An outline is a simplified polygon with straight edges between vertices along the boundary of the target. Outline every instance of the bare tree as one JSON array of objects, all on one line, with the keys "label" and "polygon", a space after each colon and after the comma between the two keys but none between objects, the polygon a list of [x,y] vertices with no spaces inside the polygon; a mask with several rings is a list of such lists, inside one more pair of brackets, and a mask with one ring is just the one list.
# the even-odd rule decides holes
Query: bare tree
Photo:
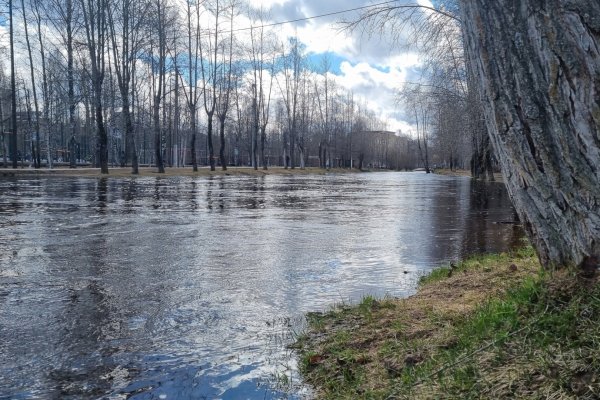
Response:
[{"label": "bare tree", "polygon": [[[168,50],[167,47],[167,28],[168,22],[167,5],[165,0],[154,0],[155,23],[156,27],[157,43],[151,45],[152,70],[153,106],[153,127],[154,133],[155,163],[159,173],[164,173],[163,143],[162,136],[163,136],[160,111],[161,111],[161,104],[164,99],[166,82],[166,66]],[[155,50],[158,54],[153,54]],[[158,76],[154,76],[155,71]]]},{"label": "bare tree", "polygon": [[41,164],[40,153],[40,129],[39,106],[38,102],[36,82],[35,80],[34,65],[32,54],[31,45],[29,37],[28,22],[26,17],[24,0],[21,0],[21,4],[25,35],[30,69],[30,75],[34,106],[35,118],[33,122],[35,134],[35,147],[32,142],[32,157],[35,168],[40,168]]},{"label": "bare tree", "polygon": [[[214,32],[210,32],[206,45],[200,47],[201,57],[200,56],[203,86],[203,93],[204,107],[207,118],[207,135],[209,163],[211,172],[215,170],[215,165],[213,141],[213,119],[217,104],[217,74],[219,67],[218,61],[219,35],[220,32],[219,25],[220,14],[222,10],[219,4],[219,0],[215,0],[215,4],[210,8],[214,18]],[[203,54],[206,50],[206,55]]]},{"label": "bare tree", "polygon": [[90,56],[91,76],[97,133],[97,147],[100,169],[103,174],[108,174],[108,143],[106,127],[104,121],[103,92],[103,84],[105,76],[106,51],[107,37],[107,10],[109,6],[108,0],[80,0],[81,4],[87,41],[86,45]]},{"label": "bare tree", "polygon": [[16,77],[15,63],[14,44],[14,34],[13,11],[13,0],[9,0],[9,6],[10,52],[11,78],[11,125],[10,148],[12,163],[12,167],[16,169],[18,167],[17,136],[17,100]]},{"label": "bare tree", "polygon": [[[269,119],[273,81],[275,73],[273,56],[274,52],[272,42],[268,41],[265,34],[264,22],[266,17],[264,10],[260,9],[253,12],[253,23],[259,26],[250,30],[250,55],[252,67],[251,90],[253,109],[252,165],[257,170],[259,162],[264,170],[268,170],[267,159],[265,154],[266,138],[266,130]],[[257,158],[258,146],[258,137],[260,134],[260,162]],[[267,58],[271,55],[270,59]]]},{"label": "bare tree", "polygon": [[46,60],[46,52],[42,32],[42,17],[40,0],[34,0],[32,9],[36,22],[38,44],[39,48],[41,63],[43,107],[43,116],[42,120],[44,125],[46,148],[46,153],[48,168],[52,168],[51,139],[49,122],[50,100],[47,75]]},{"label": "bare tree", "polygon": [[229,18],[230,22],[229,29],[229,38],[221,43],[221,64],[219,77],[217,86],[214,90],[218,91],[218,96],[216,111],[219,122],[219,132],[220,142],[219,157],[221,165],[223,171],[227,170],[227,161],[225,155],[225,124],[231,101],[230,97],[232,90],[232,73],[233,51],[233,40],[234,34],[233,25],[236,3],[234,0],[229,5]]},{"label": "bare tree", "polygon": [[202,55],[200,54],[201,48],[201,34],[200,24],[201,4],[201,0],[186,0],[187,34],[188,44],[187,48],[188,70],[188,85],[183,84],[183,89],[189,114],[191,134],[191,159],[193,171],[198,171],[197,154],[197,118],[199,95],[200,89],[198,85],[199,75],[199,60]]},{"label": "bare tree", "polygon": [[285,107],[287,124],[285,132],[287,133],[284,145],[284,165],[287,170],[288,167],[295,168],[295,153],[298,116],[298,100],[302,63],[302,56],[299,42],[297,38],[291,38],[289,44],[290,48],[288,53],[285,46],[282,46],[282,56],[281,54],[282,63],[283,85],[278,79],[277,82],[283,99],[283,103]]},{"label": "bare tree", "polygon": [[[109,24],[112,47],[112,53],[121,100],[122,112],[122,124],[126,139],[124,163],[131,159],[132,174],[139,174],[139,168],[134,131],[131,100],[133,95],[132,82],[132,77],[135,73],[137,56],[142,43],[142,31],[141,26],[149,9],[150,4],[131,0],[116,0],[115,4],[109,11]],[[120,26],[120,32],[116,31]]]}]

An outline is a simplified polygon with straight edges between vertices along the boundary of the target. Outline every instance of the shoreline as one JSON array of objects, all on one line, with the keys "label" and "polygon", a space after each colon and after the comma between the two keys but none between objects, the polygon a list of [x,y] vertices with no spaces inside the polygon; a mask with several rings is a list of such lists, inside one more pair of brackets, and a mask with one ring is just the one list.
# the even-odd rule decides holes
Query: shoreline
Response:
[{"label": "shoreline", "polygon": [[418,292],[410,297],[376,299],[367,295],[359,304],[334,307],[328,312],[307,314],[308,327],[293,346],[299,356],[299,368],[303,377],[315,390],[317,399],[364,399],[497,398],[599,398],[600,392],[600,288],[597,278],[585,279],[569,271],[560,271],[553,274],[543,273],[536,255],[531,246],[508,253],[472,257],[457,264],[441,268],[422,278]]},{"label": "shoreline", "polygon": [[121,167],[110,168],[108,174],[102,174],[99,168],[80,167],[81,168],[60,168],[46,169],[20,168],[16,169],[6,168],[0,168],[0,177],[84,177],[107,178],[130,178],[153,177],[184,177],[188,176],[192,177],[196,176],[200,177],[213,176],[253,176],[276,175],[324,175],[330,173],[354,173],[369,172],[355,169],[330,168],[329,170],[316,167],[308,167],[303,170],[299,168],[292,169],[290,168],[286,169],[282,167],[270,167],[267,171],[260,168],[255,170],[251,167],[229,167],[224,171],[218,167],[215,171],[210,171],[210,167],[199,167],[195,173],[191,167],[182,168],[180,167],[166,168],[165,173],[158,173],[155,167],[140,167],[137,175],[131,174],[131,167],[119,168]]}]

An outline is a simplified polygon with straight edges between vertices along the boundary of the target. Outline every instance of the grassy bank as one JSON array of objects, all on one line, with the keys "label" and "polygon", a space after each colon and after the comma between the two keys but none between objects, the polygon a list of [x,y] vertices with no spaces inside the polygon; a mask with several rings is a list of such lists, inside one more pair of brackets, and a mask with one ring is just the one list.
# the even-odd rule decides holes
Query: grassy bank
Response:
[{"label": "grassy bank", "polygon": [[568,273],[541,274],[537,258],[530,247],[508,254],[474,257],[455,266],[439,269],[423,279],[418,294],[406,299],[375,299],[367,297],[358,305],[337,307],[326,313],[308,314],[309,330],[295,343],[301,357],[300,368],[306,380],[315,387],[318,399],[376,399],[399,398],[413,399],[452,398],[509,398],[600,399],[600,288],[596,280],[586,280]]},{"label": "grassy bank", "polygon": [[468,170],[464,170],[458,169],[452,170],[445,168],[438,168],[434,170],[435,175],[436,174],[450,176],[462,176],[471,177],[471,172]]},{"label": "grassy bank", "polygon": [[5,168],[0,168],[0,176],[9,177],[56,176],[93,177],[105,177],[109,178],[114,177],[120,178],[151,177],[194,176],[253,176],[276,175],[302,175],[311,174],[322,175],[328,173],[348,173],[359,172],[358,170],[340,169],[305,168],[285,169],[282,167],[271,167],[267,170],[260,169],[256,170],[250,167],[229,167],[225,172],[219,168],[215,171],[210,171],[209,167],[200,167],[198,171],[194,172],[191,167],[187,168],[166,168],[165,173],[159,174],[155,168],[147,167],[140,167],[138,175],[131,175],[131,168],[110,168],[108,175],[102,174],[98,168],[77,168],[73,169],[67,168],[42,169],[24,168],[15,169]]},{"label": "grassy bank", "polygon": [[[440,175],[459,177],[463,176],[466,177],[471,177],[471,172],[468,170],[457,169],[453,170],[440,168],[434,170],[434,173]],[[503,182],[504,180],[503,176],[500,172],[496,172],[495,171],[494,176],[495,181],[499,182]]]}]

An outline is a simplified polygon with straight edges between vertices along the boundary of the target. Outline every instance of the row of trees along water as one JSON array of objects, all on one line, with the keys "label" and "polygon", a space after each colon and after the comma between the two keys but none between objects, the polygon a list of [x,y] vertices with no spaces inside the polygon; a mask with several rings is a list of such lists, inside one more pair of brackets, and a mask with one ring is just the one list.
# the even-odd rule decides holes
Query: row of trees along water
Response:
[{"label": "row of trees along water", "polygon": [[0,115],[3,165],[31,164],[37,168],[59,162],[73,166],[89,163],[108,173],[108,166],[131,166],[134,174],[140,165],[154,165],[162,172],[166,166],[200,166],[252,165],[257,168],[279,165],[292,168],[305,166],[406,169],[436,166],[471,168],[476,178],[492,171],[492,158],[476,98],[469,93],[459,23],[448,13],[426,13],[419,8],[409,18],[415,38],[410,44],[423,52],[428,85],[407,82],[399,96],[416,130],[409,132],[388,132],[386,121],[368,108],[365,101],[337,84],[327,56],[314,64],[297,38],[278,40],[273,27],[265,27],[269,14],[237,0],[9,0],[3,11],[11,24],[11,46],[0,51],[15,53],[12,74],[0,74]]}]

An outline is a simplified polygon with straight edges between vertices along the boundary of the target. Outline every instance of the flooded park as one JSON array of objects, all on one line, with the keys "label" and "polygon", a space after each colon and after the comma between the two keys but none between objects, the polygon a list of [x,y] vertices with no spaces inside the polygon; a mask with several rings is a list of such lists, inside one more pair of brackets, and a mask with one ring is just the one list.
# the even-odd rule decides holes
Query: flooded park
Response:
[{"label": "flooded park", "polygon": [[144,399],[185,398],[230,399],[301,398],[309,392],[298,377],[295,355],[287,347],[303,328],[303,314],[341,303],[355,303],[366,295],[404,297],[414,293],[420,276],[440,265],[474,253],[500,251],[521,245],[523,236],[503,184],[477,182],[465,177],[451,177],[421,173],[382,173],[353,174],[140,178],[37,177],[0,179],[0,311],[0,393],[14,399],[45,398],[127,398]]}]

